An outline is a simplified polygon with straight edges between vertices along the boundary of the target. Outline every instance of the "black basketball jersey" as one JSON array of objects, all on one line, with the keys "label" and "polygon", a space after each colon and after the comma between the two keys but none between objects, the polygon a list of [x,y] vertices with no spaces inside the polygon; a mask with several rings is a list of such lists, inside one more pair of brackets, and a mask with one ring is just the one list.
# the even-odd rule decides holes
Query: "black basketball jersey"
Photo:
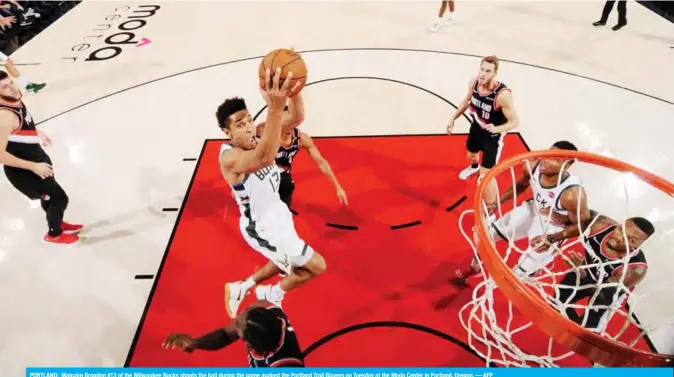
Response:
[{"label": "black basketball jersey", "polygon": [[304,367],[304,361],[303,357],[296,334],[283,310],[276,306],[266,308],[276,314],[279,319],[283,323],[282,328],[283,333],[276,349],[271,353],[267,355],[260,355],[251,349],[248,350],[248,358],[250,367],[256,368],[265,367]]},{"label": "black basketball jersey", "polygon": [[19,128],[9,135],[6,151],[18,158],[36,162],[42,162],[46,154],[42,148],[40,139],[33,119],[27,108],[23,102],[15,105],[6,103],[0,101],[0,111],[10,111],[17,115],[20,123]]},{"label": "black basketball jersey", "polygon": [[[601,265],[587,268],[588,275],[599,283],[606,282],[608,278],[617,273],[622,273],[621,271],[626,265],[625,258],[611,258],[605,253],[606,243],[608,240],[608,235],[619,225],[610,225],[597,232],[592,234],[585,239],[586,252],[585,253],[585,264],[588,266],[601,263]],[[635,266],[640,265],[647,266],[646,258],[642,250],[636,252],[630,251],[632,254],[627,262],[627,266]]]},{"label": "black basketball jersey", "polygon": [[275,158],[275,162],[281,169],[289,172],[291,168],[292,161],[295,155],[299,152],[300,142],[300,132],[298,128],[294,128],[292,132],[292,138],[290,146],[286,148],[282,145],[280,146]]},{"label": "black basketball jersey", "polygon": [[509,90],[506,85],[499,82],[495,89],[484,95],[481,94],[478,89],[479,85],[478,80],[475,80],[469,108],[473,122],[483,128],[490,124],[497,126],[507,123],[507,119],[501,109],[496,107],[496,99],[501,92],[505,90]]}]

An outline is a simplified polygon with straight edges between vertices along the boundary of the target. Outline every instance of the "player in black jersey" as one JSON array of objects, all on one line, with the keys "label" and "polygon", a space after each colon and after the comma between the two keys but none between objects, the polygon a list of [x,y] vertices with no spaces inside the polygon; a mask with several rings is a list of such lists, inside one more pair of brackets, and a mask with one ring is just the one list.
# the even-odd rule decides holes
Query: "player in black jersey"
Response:
[{"label": "player in black jersey", "polygon": [[[323,157],[310,136],[306,133],[301,131],[296,127],[304,121],[304,110],[303,99],[298,95],[289,102],[289,106],[285,108],[280,147],[275,159],[276,165],[282,170],[279,191],[280,198],[290,209],[292,202],[292,196],[295,189],[295,183],[292,178],[291,168],[293,160],[296,155],[301,149],[305,149],[316,164],[323,173],[328,176],[335,188],[338,199],[342,204],[348,204],[348,199],[345,191],[342,187],[331,168],[327,160]],[[257,128],[257,134],[260,138],[264,130],[265,124],[261,123]]]},{"label": "player in black jersey", "polygon": [[281,308],[267,301],[261,300],[253,303],[240,314],[226,327],[217,329],[198,338],[193,338],[189,335],[177,333],[170,334],[162,344],[165,349],[177,347],[183,351],[190,353],[196,350],[216,351],[228,346],[239,339],[243,339],[248,349],[248,359],[250,367],[304,367],[304,360],[296,334],[287,317]]},{"label": "player in black jersey", "polygon": [[[472,165],[460,172],[459,177],[464,180],[479,171],[481,177],[499,161],[502,150],[505,135],[511,130],[519,126],[519,118],[513,102],[511,91],[506,85],[495,80],[499,67],[499,59],[494,56],[489,56],[482,59],[479,70],[478,77],[470,82],[467,94],[462,104],[456,111],[451,119],[446,131],[451,135],[454,125],[454,121],[463,114],[466,110],[470,109],[471,124],[467,142],[468,158]],[[495,181],[485,189],[485,202],[490,203],[496,202],[496,185]],[[482,152],[481,167],[479,153]]]},{"label": "player in black jersey", "polygon": [[[614,220],[592,211],[592,219],[596,219],[592,225],[588,236],[583,238],[585,249],[584,255],[571,251],[565,261],[572,267],[577,267],[565,275],[557,287],[557,299],[561,305],[572,304],[584,298],[592,298],[596,293],[596,298],[591,306],[584,325],[586,328],[601,331],[605,325],[603,318],[607,308],[592,308],[592,306],[602,306],[619,305],[627,295],[626,289],[616,286],[603,286],[609,283],[621,282],[630,291],[645,278],[648,267],[645,256],[640,247],[655,231],[653,224],[645,218],[635,217],[627,219],[624,224],[619,224]],[[568,318],[579,324],[583,325],[583,317],[578,314],[574,308],[566,308],[565,312]],[[577,237],[581,230],[576,226],[576,230],[567,234],[568,238]],[[590,286],[581,290],[577,287]]]},{"label": "player in black jersey", "polygon": [[37,130],[34,122],[24,103],[21,101],[22,93],[5,72],[0,71],[0,164],[4,165],[4,171],[11,184],[24,195],[33,200],[41,199],[41,204],[46,213],[49,232],[44,236],[43,241],[54,243],[69,244],[78,240],[78,236],[74,234],[82,229],[81,225],[71,224],[64,222],[63,218],[69,199],[67,195],[55,179],[51,160],[41,146],[50,144],[50,140],[42,131]]}]

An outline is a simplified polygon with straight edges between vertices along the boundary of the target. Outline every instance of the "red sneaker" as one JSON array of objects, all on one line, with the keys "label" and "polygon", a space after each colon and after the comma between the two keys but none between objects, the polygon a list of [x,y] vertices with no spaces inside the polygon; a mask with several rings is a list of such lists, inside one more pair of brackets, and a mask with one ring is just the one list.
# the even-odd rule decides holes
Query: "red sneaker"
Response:
[{"label": "red sneaker", "polygon": [[48,234],[46,234],[43,238],[44,241],[49,243],[62,244],[71,244],[79,240],[79,236],[72,234],[63,233],[57,237],[53,237]]},{"label": "red sneaker", "polygon": [[70,234],[77,233],[83,229],[83,225],[77,224],[70,224],[64,221],[63,221],[61,225],[61,228],[63,232]]}]

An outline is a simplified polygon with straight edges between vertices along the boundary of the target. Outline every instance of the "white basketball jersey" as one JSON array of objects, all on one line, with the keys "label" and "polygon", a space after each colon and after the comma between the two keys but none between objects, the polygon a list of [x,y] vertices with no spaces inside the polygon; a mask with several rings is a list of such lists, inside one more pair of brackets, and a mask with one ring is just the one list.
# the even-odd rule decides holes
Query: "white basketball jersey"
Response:
[{"label": "white basketball jersey", "polygon": [[551,187],[542,186],[540,179],[539,163],[536,163],[532,170],[531,179],[531,185],[533,193],[533,197],[538,211],[552,207],[552,211],[567,216],[568,212],[560,206],[560,197],[563,192],[569,188],[576,186],[581,186],[581,181],[579,176],[569,173],[566,177],[562,177],[560,182]]},{"label": "white basketball jersey", "polygon": [[[291,215],[287,207],[281,200],[278,191],[280,183],[280,174],[275,162],[253,173],[246,174],[241,184],[234,185],[230,185],[234,191],[236,200],[238,204],[242,217],[244,217],[250,222],[259,222],[263,220],[271,220],[271,218],[282,214],[287,215]],[[223,143],[220,150],[220,156],[226,151],[233,148],[229,143]]]}]

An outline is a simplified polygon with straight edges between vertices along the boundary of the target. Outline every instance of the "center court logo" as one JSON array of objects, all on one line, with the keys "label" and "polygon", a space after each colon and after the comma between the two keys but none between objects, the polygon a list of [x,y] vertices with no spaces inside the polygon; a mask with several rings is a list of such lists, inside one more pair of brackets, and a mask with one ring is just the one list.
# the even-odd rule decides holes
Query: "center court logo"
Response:
[{"label": "center court logo", "polygon": [[95,26],[93,30],[94,35],[89,35],[84,37],[85,42],[79,43],[71,47],[70,51],[75,52],[74,56],[63,57],[62,59],[70,59],[74,62],[81,58],[88,62],[94,62],[112,59],[118,56],[128,47],[132,45],[140,47],[152,42],[146,37],[138,37],[138,32],[147,25],[148,19],[154,16],[161,7],[158,5],[135,5],[133,6],[121,6],[114,9],[112,14],[105,17],[104,21]]}]

